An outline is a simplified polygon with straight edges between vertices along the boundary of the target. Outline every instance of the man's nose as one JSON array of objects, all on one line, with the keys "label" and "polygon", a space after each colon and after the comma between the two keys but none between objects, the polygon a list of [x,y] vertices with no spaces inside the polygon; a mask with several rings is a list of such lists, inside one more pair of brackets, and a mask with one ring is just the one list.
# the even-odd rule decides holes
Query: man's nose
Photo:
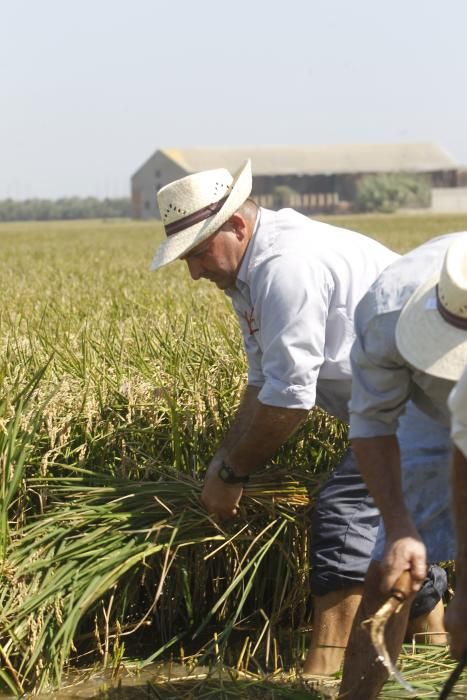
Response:
[{"label": "man's nose", "polygon": [[191,258],[187,257],[186,260],[189,270],[191,276],[194,281],[199,280],[201,276],[202,271],[202,267],[200,261],[195,258]]}]

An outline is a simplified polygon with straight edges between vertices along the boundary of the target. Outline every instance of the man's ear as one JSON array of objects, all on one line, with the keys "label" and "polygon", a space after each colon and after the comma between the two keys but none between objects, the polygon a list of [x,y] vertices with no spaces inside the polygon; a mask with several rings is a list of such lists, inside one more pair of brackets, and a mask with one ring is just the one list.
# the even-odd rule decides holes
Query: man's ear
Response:
[{"label": "man's ear", "polygon": [[235,234],[237,238],[240,242],[244,241],[245,239],[249,237],[248,228],[248,223],[246,219],[240,214],[237,212],[230,217],[229,221]]}]

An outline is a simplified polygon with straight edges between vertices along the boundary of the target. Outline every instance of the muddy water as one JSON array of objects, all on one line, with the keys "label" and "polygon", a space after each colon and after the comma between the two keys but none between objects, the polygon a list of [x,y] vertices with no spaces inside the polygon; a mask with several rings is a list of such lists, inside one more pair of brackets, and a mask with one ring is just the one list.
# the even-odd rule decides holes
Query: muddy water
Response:
[{"label": "muddy water", "polygon": [[[116,681],[103,674],[97,674],[91,678],[68,687],[64,687],[53,693],[45,693],[35,696],[32,700],[186,700],[201,697],[216,700],[235,697],[254,700],[279,700],[286,697],[291,700],[296,696],[297,700],[303,700],[306,694],[310,700],[320,697],[328,699],[337,697],[337,689],[324,691],[323,695],[316,695],[311,692],[304,694],[303,689],[294,688],[287,684],[283,696],[280,684],[273,690],[262,685],[249,682],[245,685],[241,682],[225,694],[221,689],[222,681],[218,679],[209,682],[209,690],[205,687],[199,696],[196,690],[207,675],[201,668],[191,676],[187,676],[187,668],[180,666],[173,666],[163,669],[158,665],[143,670],[133,677],[129,675]],[[396,688],[392,685],[391,690],[386,686],[387,692],[382,692],[380,699],[404,700],[409,696],[402,688],[399,695]],[[450,697],[467,700],[467,683],[465,679],[461,679]],[[439,688],[425,694],[417,695],[420,699],[438,698]],[[162,673],[170,674],[171,682],[167,682],[167,676]],[[218,685],[218,693],[213,689]],[[1,700],[7,697],[0,695]]]},{"label": "muddy water", "polygon": [[[77,677],[71,678],[69,686],[65,683],[60,690],[28,697],[29,700],[189,700],[200,697],[216,700],[235,697],[254,700],[279,700],[283,698],[302,700],[306,696],[311,700],[319,697],[334,698],[337,688],[323,690],[324,695],[316,695],[311,692],[305,693],[302,685],[289,680],[281,688],[281,683],[267,684],[253,681],[251,677],[231,683],[227,674],[211,673],[210,680],[206,680],[208,673],[208,668],[199,668],[190,675],[186,666],[174,664],[152,664],[138,673],[122,672],[118,679],[112,679],[111,674],[105,672],[97,673],[85,679]],[[409,697],[402,688],[399,695],[397,685],[391,683],[384,688],[380,696],[381,700],[388,699],[395,700]],[[467,680],[464,676],[456,686],[451,697],[467,700]],[[437,688],[416,696],[422,700],[438,698],[440,681],[438,676],[436,684]],[[0,694],[0,700],[11,700],[12,696]]]},{"label": "muddy water", "polygon": [[[69,679],[69,685],[65,682],[61,688],[56,691],[27,697],[33,700],[122,700],[156,699],[159,697],[152,687],[161,688],[163,693],[160,697],[174,697],[172,688],[176,689],[178,683],[187,679],[194,685],[206,678],[207,669],[200,668],[190,676],[187,667],[180,665],[172,664],[163,666],[154,664],[136,673],[126,672],[120,672],[118,679],[112,679],[111,674],[104,672],[96,673],[85,679],[75,676]],[[0,694],[0,700],[11,700],[11,696]]]},{"label": "muddy water", "polygon": [[[134,674],[122,672],[117,680],[111,678],[111,673],[97,673],[84,680],[77,677],[70,678],[70,685],[65,684],[57,691],[31,696],[27,696],[28,700],[175,700],[202,697],[207,697],[211,700],[215,700],[236,697],[254,700],[280,699],[282,697],[280,683],[267,686],[250,678],[237,680],[234,684],[227,673],[212,672],[207,680],[209,669],[200,667],[190,674],[186,666],[172,664],[163,666],[154,664]],[[0,700],[13,697],[0,694]],[[290,685],[289,685],[286,697],[290,698]],[[315,696],[309,694],[310,700]],[[303,693],[298,696],[303,699]]]}]

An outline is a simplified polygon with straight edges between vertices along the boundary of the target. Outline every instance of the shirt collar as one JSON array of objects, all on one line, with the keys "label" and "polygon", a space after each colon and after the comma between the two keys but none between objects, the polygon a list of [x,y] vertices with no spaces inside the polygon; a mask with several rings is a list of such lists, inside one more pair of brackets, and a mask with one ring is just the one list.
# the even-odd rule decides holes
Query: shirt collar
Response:
[{"label": "shirt collar", "polygon": [[255,236],[259,227],[261,219],[261,213],[262,209],[258,207],[258,211],[252,235],[246,249],[236,279],[235,286],[240,292],[247,283],[249,266],[255,242]]}]

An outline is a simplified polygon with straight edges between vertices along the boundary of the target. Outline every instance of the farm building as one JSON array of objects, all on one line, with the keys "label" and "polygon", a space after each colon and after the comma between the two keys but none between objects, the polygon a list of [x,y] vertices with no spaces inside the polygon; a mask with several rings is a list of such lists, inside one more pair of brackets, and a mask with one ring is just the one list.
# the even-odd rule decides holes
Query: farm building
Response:
[{"label": "farm building", "polygon": [[429,178],[431,188],[454,188],[458,186],[459,165],[441,148],[433,143],[407,143],[403,144],[384,144],[278,147],[161,149],[156,151],[136,172],[131,179],[133,217],[138,218],[159,218],[156,199],[156,191],[173,180],[201,170],[225,167],[232,172],[236,171],[247,158],[251,158],[254,178],[252,195],[260,205],[272,208],[291,206],[307,214],[344,212],[352,209],[358,182],[364,175],[398,172],[411,173]]}]

